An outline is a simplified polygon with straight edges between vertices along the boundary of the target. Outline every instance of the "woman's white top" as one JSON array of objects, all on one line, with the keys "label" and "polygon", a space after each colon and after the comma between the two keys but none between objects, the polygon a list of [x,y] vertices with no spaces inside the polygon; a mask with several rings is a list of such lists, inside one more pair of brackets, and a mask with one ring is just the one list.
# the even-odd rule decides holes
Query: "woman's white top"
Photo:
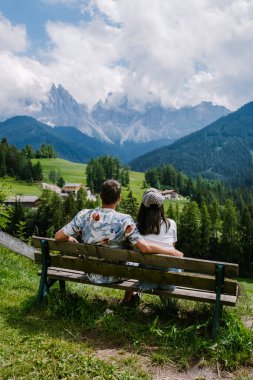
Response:
[{"label": "woman's white top", "polygon": [[164,222],[162,220],[161,225],[160,234],[154,234],[144,235],[143,238],[147,241],[149,242],[158,244],[158,245],[166,248],[170,247],[173,248],[173,242],[174,244],[177,240],[177,227],[175,221],[171,219],[168,219],[170,226],[168,230],[167,231],[166,226]]}]

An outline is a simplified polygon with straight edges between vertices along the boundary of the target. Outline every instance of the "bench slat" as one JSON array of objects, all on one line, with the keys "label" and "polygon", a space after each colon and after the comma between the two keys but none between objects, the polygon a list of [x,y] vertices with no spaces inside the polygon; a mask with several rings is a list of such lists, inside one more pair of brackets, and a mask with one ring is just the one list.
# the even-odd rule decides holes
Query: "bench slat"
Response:
[{"label": "bench slat", "polygon": [[[83,277],[83,273],[78,271],[71,271],[52,267],[48,269],[48,277],[59,280],[65,280],[93,285],[100,286],[122,290],[129,290],[138,291],[139,289],[137,280],[130,280],[124,281],[120,283],[104,284],[95,284],[90,282],[85,278]],[[190,289],[183,287],[177,287],[173,291],[155,289],[154,291],[145,291],[145,293],[150,294],[170,297],[196,301],[206,302],[211,303],[215,303],[216,295],[214,292],[210,292],[198,291]],[[236,296],[227,295],[221,294],[221,304],[229,306],[236,306]]]},{"label": "bench slat", "polygon": [[[113,263],[96,260],[86,259],[81,259],[77,257],[51,254],[50,255],[51,266],[61,268],[89,273],[95,273],[107,276],[113,276],[121,278],[132,278],[159,284],[173,284],[190,288],[202,289],[208,291],[215,291],[215,278],[209,275],[184,272],[180,273],[170,272],[163,272],[159,270],[142,268],[134,266],[127,265],[123,263]],[[235,281],[230,279],[225,279],[223,292],[226,294],[235,295],[236,293],[237,285]],[[40,252],[35,252],[35,262],[40,265],[42,256]]]},{"label": "bench slat", "polygon": [[203,260],[188,258],[181,258],[157,254],[145,254],[133,251],[122,249],[114,249],[106,247],[83,244],[78,244],[56,241],[52,239],[36,237],[35,236],[31,239],[35,248],[40,248],[40,240],[42,239],[48,241],[50,250],[59,251],[65,254],[76,256],[94,257],[117,261],[119,260],[131,262],[136,262],[147,265],[154,266],[158,266],[166,268],[170,267],[179,268],[189,271],[194,272],[194,271],[209,274],[215,274],[216,264],[223,264],[225,267],[225,276],[231,278],[236,278],[238,274],[238,265],[229,263],[209,261],[210,260]]}]

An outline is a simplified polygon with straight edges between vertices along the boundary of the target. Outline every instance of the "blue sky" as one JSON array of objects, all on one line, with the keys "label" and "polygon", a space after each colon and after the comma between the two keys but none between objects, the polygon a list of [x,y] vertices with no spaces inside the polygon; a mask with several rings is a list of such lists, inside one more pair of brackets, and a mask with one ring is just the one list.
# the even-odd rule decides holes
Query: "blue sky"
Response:
[{"label": "blue sky", "polygon": [[47,99],[52,84],[61,84],[81,103],[86,103],[90,109],[97,101],[106,101],[108,93],[113,93],[109,101],[117,103],[119,98],[126,95],[131,103],[140,106],[149,101],[159,101],[165,106],[175,106],[194,105],[202,101],[211,101],[216,104],[221,104],[233,110],[253,99],[253,0],[247,0],[130,0],[0,0],[0,117],[24,113],[28,114],[40,108],[40,102]]},{"label": "blue sky", "polygon": [[90,19],[88,12],[82,13],[80,11],[80,2],[64,2],[36,0],[0,0],[0,12],[14,24],[22,24],[26,26],[27,33],[29,38],[32,42],[31,49],[29,54],[36,54],[38,49],[46,48],[48,41],[48,36],[45,27],[48,20],[55,22],[60,21],[65,23],[78,24],[82,21],[89,21]]}]

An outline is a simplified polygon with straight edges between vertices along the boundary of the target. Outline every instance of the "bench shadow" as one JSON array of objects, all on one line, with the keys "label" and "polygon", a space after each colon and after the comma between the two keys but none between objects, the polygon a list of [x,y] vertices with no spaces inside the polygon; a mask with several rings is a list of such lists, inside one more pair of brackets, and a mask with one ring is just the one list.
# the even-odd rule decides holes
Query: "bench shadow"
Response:
[{"label": "bench shadow", "polygon": [[[202,308],[196,310],[196,306],[187,309],[183,309],[176,303],[171,305],[169,301],[166,305],[162,303],[142,302],[137,308],[123,307],[119,304],[119,299],[114,297],[104,299],[99,297],[89,298],[89,294],[81,296],[76,293],[70,292],[63,294],[56,290],[52,290],[42,305],[38,305],[37,300],[34,296],[28,298],[20,305],[16,307],[12,306],[6,310],[6,321],[13,329],[18,329],[23,336],[35,336],[40,335],[51,338],[62,338],[74,342],[83,343],[97,350],[108,349],[123,349],[129,352],[133,352],[135,341],[139,341],[141,336],[150,334],[150,327],[154,322],[155,319],[159,318],[159,324],[163,329],[172,324],[181,329],[197,324],[207,324],[207,311],[208,305],[201,304]],[[203,331],[199,330],[200,334],[206,337],[209,336],[209,326],[206,326]]]}]

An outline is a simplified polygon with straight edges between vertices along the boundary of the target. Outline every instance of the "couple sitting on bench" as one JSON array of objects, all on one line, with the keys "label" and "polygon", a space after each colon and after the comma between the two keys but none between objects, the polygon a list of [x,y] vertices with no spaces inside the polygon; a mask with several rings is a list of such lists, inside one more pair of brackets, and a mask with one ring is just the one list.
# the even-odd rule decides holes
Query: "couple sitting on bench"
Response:
[{"label": "couple sitting on bench", "polygon": [[[155,253],[164,254],[172,256],[182,257],[183,253],[175,249],[175,243],[177,239],[177,235],[176,224],[173,220],[165,218],[163,204],[163,198],[159,191],[155,189],[150,189],[144,192],[143,197],[138,216],[138,221],[137,226],[130,215],[117,212],[116,207],[120,200],[121,187],[119,182],[115,180],[107,180],[102,185],[100,195],[102,202],[102,206],[95,209],[85,209],[80,211],[71,222],[55,233],[55,240],[77,242],[76,238],[81,236],[82,243],[101,245],[112,248],[124,248],[129,244],[136,249],[144,253]],[[88,280],[96,284],[119,282],[119,278],[90,273],[86,275]],[[127,291],[122,301],[123,304],[131,303],[136,297],[136,293],[131,291]],[[140,289],[151,289],[158,285],[150,283],[140,283]],[[177,269],[167,268],[171,271]]]}]

